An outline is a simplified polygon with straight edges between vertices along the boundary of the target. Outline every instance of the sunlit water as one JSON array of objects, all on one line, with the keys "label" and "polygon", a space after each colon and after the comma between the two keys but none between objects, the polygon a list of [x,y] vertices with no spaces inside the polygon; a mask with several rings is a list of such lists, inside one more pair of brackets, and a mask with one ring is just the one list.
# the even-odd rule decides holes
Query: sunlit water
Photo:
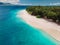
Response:
[{"label": "sunlit water", "polygon": [[37,29],[32,27],[25,22],[24,23],[23,19],[17,17],[17,13],[20,9],[21,12],[21,10],[27,8],[24,6],[0,6],[0,45],[56,45],[56,42],[52,40],[52,38],[47,35],[47,34],[42,31],[40,31]]}]

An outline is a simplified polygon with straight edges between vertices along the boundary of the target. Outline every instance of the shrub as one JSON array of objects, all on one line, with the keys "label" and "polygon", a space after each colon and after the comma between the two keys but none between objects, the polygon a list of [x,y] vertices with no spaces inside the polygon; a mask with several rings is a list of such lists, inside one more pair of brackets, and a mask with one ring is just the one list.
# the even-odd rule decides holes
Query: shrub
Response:
[{"label": "shrub", "polygon": [[38,18],[41,18],[41,16],[39,15],[35,16]]}]

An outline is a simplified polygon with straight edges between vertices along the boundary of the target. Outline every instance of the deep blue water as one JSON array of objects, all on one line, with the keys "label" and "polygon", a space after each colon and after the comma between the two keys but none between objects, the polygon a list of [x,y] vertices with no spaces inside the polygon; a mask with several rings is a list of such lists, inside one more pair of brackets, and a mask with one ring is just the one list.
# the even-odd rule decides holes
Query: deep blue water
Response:
[{"label": "deep blue water", "polygon": [[18,11],[26,8],[26,6],[0,6],[0,45],[56,45],[56,42],[51,39],[51,37],[50,37],[42,31],[40,31],[37,29],[33,27],[32,27],[25,22],[20,18],[17,17],[17,13]]}]

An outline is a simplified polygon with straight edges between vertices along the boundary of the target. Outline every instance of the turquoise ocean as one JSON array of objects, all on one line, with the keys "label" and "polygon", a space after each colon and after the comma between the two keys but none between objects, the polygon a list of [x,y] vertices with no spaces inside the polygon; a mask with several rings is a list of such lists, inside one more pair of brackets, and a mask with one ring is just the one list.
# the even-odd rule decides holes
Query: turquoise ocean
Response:
[{"label": "turquoise ocean", "polygon": [[0,6],[0,45],[56,45],[56,41],[51,37],[47,34],[41,30],[35,28],[29,25],[22,19],[17,17],[17,12],[21,11],[22,10],[27,8],[27,6]]}]

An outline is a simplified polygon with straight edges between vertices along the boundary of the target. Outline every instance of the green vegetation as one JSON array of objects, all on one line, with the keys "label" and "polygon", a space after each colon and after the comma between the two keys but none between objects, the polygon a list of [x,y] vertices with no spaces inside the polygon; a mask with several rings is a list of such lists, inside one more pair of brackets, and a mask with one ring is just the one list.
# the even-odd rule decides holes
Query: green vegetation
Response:
[{"label": "green vegetation", "polygon": [[35,16],[38,18],[40,18],[40,15]]},{"label": "green vegetation", "polygon": [[39,18],[44,18],[51,19],[55,22],[57,22],[57,19],[59,23],[60,21],[60,6],[31,6],[26,9],[31,15],[37,16],[35,17]]}]

